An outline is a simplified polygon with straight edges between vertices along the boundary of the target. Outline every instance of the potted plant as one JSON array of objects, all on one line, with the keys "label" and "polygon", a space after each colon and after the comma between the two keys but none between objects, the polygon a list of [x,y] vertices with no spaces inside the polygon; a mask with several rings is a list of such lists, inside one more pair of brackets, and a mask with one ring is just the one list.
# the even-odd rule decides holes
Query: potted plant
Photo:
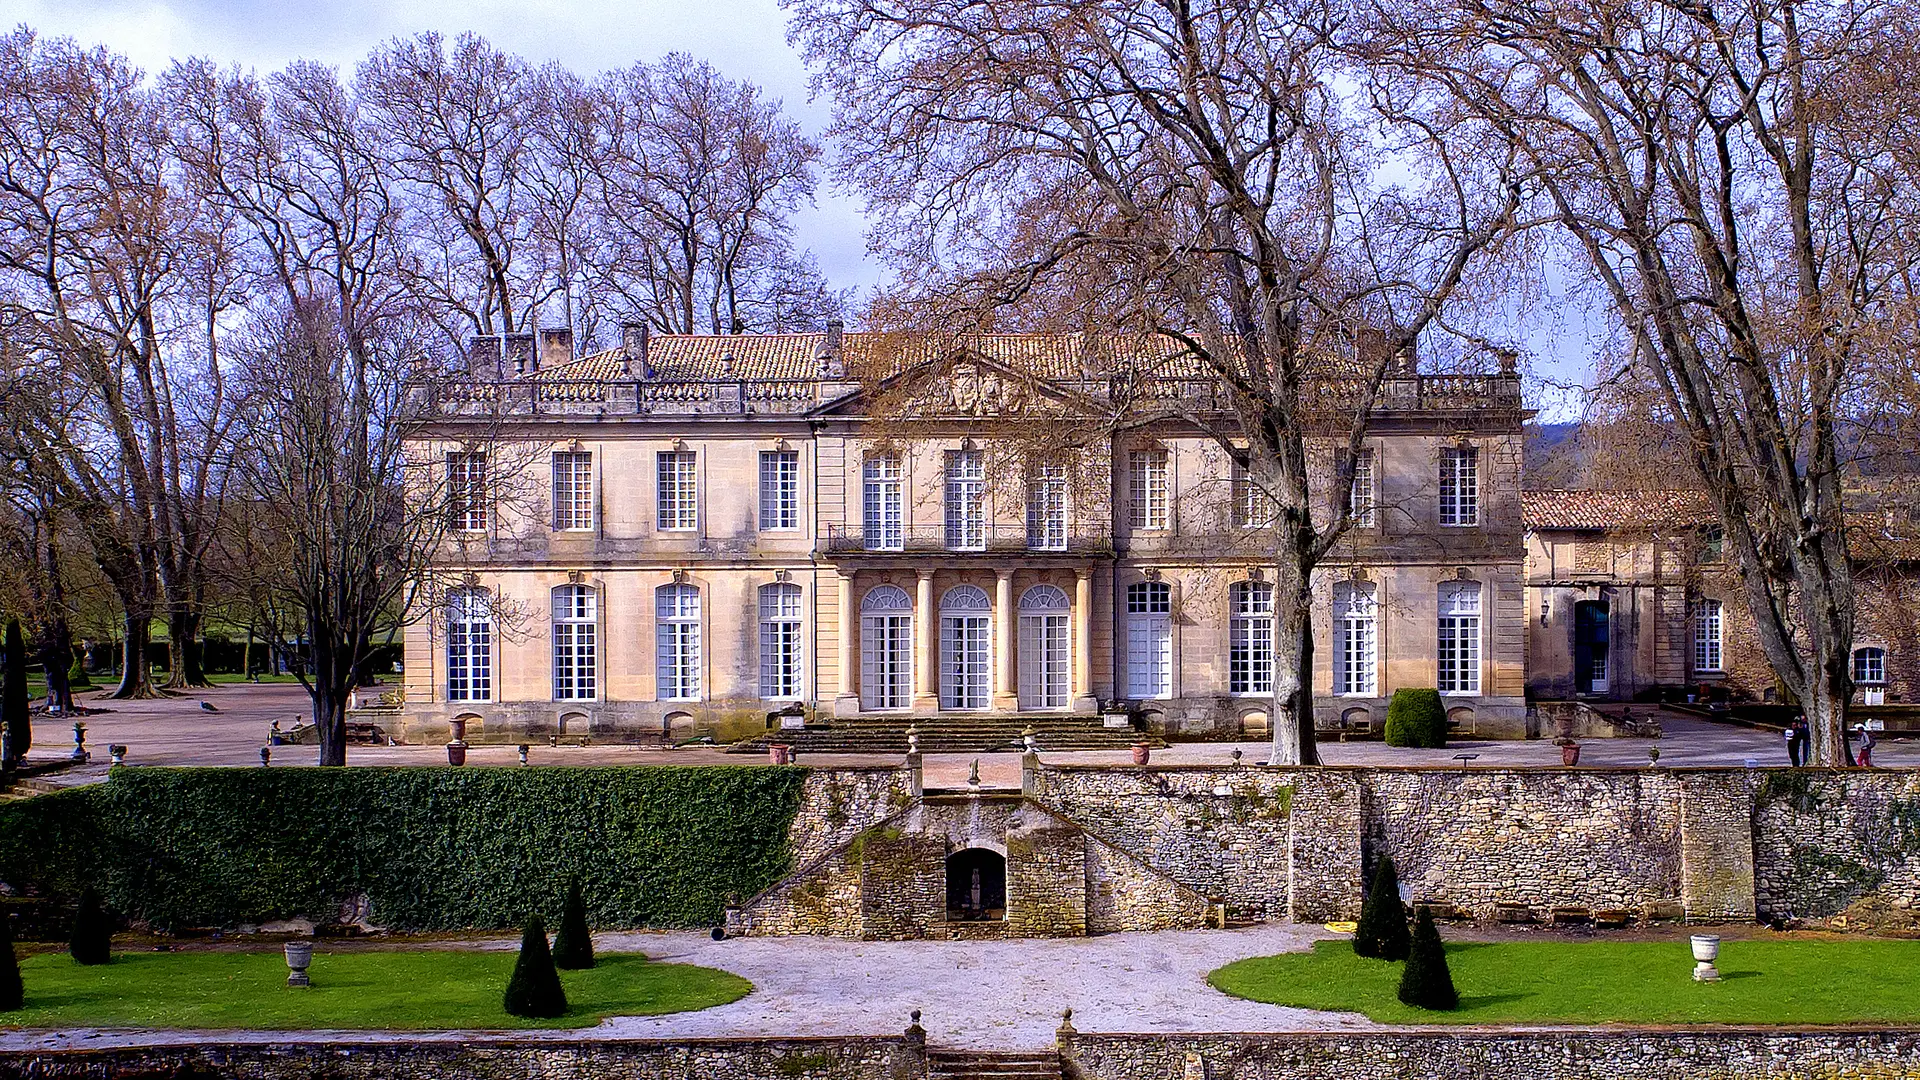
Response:
[{"label": "potted plant", "polygon": [[1134,742],[1131,748],[1132,760],[1135,765],[1144,766],[1150,762],[1151,744],[1143,737]]},{"label": "potted plant", "polygon": [[1574,766],[1578,764],[1580,753],[1580,747],[1577,741],[1569,737],[1563,737],[1554,741],[1561,748],[1563,765],[1568,766]]}]

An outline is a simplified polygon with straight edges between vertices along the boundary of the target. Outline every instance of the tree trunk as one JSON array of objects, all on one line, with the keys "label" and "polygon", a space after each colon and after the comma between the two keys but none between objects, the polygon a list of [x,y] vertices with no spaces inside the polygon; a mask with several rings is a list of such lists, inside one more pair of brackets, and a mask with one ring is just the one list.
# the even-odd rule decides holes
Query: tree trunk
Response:
[{"label": "tree trunk", "polygon": [[347,692],[337,692],[322,681],[315,681],[310,688],[313,721],[320,736],[318,766],[344,766],[346,762],[346,736]]},{"label": "tree trunk", "polygon": [[1835,767],[1853,765],[1847,751],[1846,724],[1851,686],[1851,658],[1847,650],[1829,648],[1830,640],[1825,635],[1814,638],[1815,654],[1809,667],[1806,691],[1802,697],[1802,707],[1809,733],[1809,765]]},{"label": "tree trunk", "polygon": [[1282,559],[1276,567],[1274,589],[1274,661],[1273,706],[1271,721],[1272,745],[1268,765],[1321,765],[1317,752],[1312,691],[1313,664],[1312,603],[1310,576],[1298,562]]},{"label": "tree trunk", "polygon": [[112,699],[150,698],[161,696],[153,683],[146,655],[151,633],[149,614],[129,612],[123,619],[122,655],[123,663],[119,684],[108,697]]},{"label": "tree trunk", "polygon": [[74,656],[70,629],[63,615],[56,614],[41,635],[40,642],[41,661],[46,673],[49,709],[63,714],[71,711],[73,706],[72,693],[68,677]]},{"label": "tree trunk", "polygon": [[201,666],[201,651],[198,639],[202,618],[200,612],[183,609],[169,611],[169,676],[164,688],[170,690],[211,686]]}]

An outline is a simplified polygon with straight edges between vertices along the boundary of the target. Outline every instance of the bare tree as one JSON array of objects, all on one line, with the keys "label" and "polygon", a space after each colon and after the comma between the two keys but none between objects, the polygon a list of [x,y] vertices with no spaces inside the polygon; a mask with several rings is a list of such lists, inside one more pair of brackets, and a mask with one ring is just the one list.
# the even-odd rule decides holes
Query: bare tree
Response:
[{"label": "bare tree", "polygon": [[1910,25],[1911,11],[1873,4],[1748,0],[1721,7],[1671,0],[1539,6],[1450,0],[1376,8],[1378,55],[1428,98],[1428,115],[1472,115],[1535,168],[1537,202],[1609,299],[1632,359],[1659,390],[1662,416],[1683,430],[1692,463],[1720,521],[1766,656],[1809,718],[1815,762],[1840,765],[1850,685],[1853,587],[1842,515],[1842,449],[1837,438],[1861,363],[1904,337],[1910,358],[1912,319],[1897,327],[1912,263],[1912,176],[1900,177],[1886,136],[1849,121],[1878,34]]},{"label": "bare tree", "polygon": [[[1130,429],[1177,423],[1211,438],[1273,506],[1264,539],[1275,577],[1274,763],[1313,763],[1311,577],[1351,525],[1346,491],[1386,374],[1459,293],[1477,256],[1510,232],[1516,197],[1511,159],[1483,153],[1470,127],[1419,121],[1347,56],[1339,12],[1312,0],[981,0],[792,0],[794,35],[836,105],[842,172],[883,216],[874,236],[904,271],[903,323],[934,332],[1021,325],[1087,330],[1114,343],[1099,356],[1112,424]],[[1328,487],[1310,491],[1311,442],[1332,447]],[[1397,188],[1382,185],[1375,172],[1387,162],[1413,179]]]}]

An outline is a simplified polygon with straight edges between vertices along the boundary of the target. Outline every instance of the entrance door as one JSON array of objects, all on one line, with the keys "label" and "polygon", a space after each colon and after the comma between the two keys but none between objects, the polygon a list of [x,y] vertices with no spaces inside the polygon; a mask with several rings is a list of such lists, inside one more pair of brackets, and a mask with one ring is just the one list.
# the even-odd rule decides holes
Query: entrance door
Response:
[{"label": "entrance door", "polygon": [[1609,686],[1609,607],[1605,601],[1579,601],[1575,607],[1575,675],[1577,693],[1605,694]]}]

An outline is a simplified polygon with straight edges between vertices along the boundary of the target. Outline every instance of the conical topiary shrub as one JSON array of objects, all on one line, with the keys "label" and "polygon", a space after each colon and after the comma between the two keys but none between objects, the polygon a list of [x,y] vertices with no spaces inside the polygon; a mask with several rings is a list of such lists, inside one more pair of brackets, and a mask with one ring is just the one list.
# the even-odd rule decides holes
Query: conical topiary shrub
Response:
[{"label": "conical topiary shrub", "polygon": [[1445,708],[1437,690],[1429,688],[1403,688],[1395,691],[1389,703],[1383,734],[1385,743],[1398,747],[1442,748],[1446,745],[1447,723]]},{"label": "conical topiary shrub", "polygon": [[0,1012],[16,1011],[22,1008],[24,1003],[24,988],[8,920],[4,915],[0,915]]},{"label": "conical topiary shrub", "polygon": [[1405,960],[1409,955],[1410,938],[1405,907],[1400,897],[1396,869],[1390,856],[1382,855],[1379,860],[1370,890],[1365,899],[1353,942],[1355,952],[1360,955],[1386,960]]},{"label": "conical topiary shrub", "polygon": [[98,893],[90,886],[83,890],[75,915],[70,942],[70,954],[75,961],[84,965],[107,964],[111,959],[112,918],[105,909]]},{"label": "conical topiary shrub", "polygon": [[1415,923],[1409,955],[1398,991],[1400,1002],[1419,1008],[1437,1011],[1453,1011],[1458,1005],[1458,996],[1452,981],[1442,942],[1428,909],[1422,907]]},{"label": "conical topiary shrub", "polygon": [[595,966],[593,945],[583,900],[578,883],[574,881],[567,891],[560,924],[553,943],[553,961],[558,968],[572,970],[590,969]]},{"label": "conical topiary shrub", "polygon": [[552,1018],[564,1015],[568,1007],[564,991],[558,976],[545,934],[544,923],[538,915],[533,915],[526,926],[516,963],[504,996],[504,1009],[511,1015],[532,1018]]}]

